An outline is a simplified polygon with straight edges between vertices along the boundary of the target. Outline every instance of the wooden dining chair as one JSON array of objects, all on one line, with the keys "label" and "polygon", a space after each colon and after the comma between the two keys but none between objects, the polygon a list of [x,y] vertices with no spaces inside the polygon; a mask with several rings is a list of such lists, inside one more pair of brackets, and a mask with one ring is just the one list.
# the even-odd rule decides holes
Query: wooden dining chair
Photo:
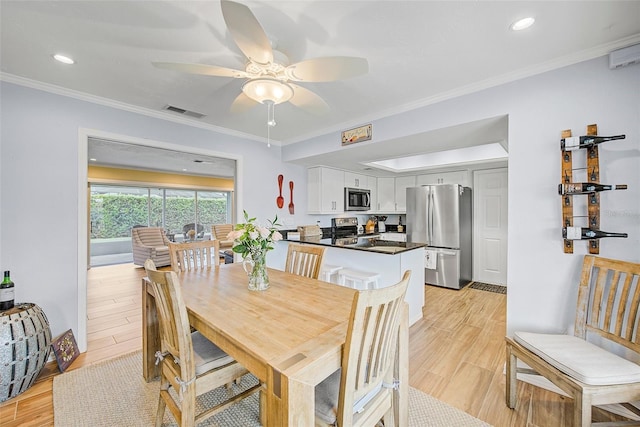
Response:
[{"label": "wooden dining chair", "polygon": [[216,240],[202,240],[202,241],[175,243],[169,242],[170,261],[172,269],[177,272],[181,272],[195,270],[209,269],[213,266],[218,267],[220,263],[219,252],[219,242]]},{"label": "wooden dining chair", "polygon": [[381,419],[385,427],[398,426],[399,420],[395,417],[397,401],[394,396],[394,389],[401,386],[394,377],[394,363],[408,364],[408,360],[396,360],[400,322],[405,295],[412,272],[406,270],[401,281],[395,285],[379,289],[358,291],[355,295],[352,304],[351,315],[342,357],[342,368],[315,387],[316,426],[338,426],[342,427],[361,426],[375,426]]},{"label": "wooden dining chair", "polygon": [[290,273],[315,279],[317,279],[320,274],[321,266],[325,250],[325,247],[314,245],[306,245],[291,243],[289,243],[285,267],[285,271]]},{"label": "wooden dining chair", "polygon": [[[525,332],[515,332],[513,338],[506,336],[506,403],[509,408],[515,408],[517,395],[516,376],[518,372],[542,375],[574,400],[573,426],[592,426],[592,405],[621,403],[634,413],[640,413],[635,407],[624,402],[640,401],[640,366],[612,352],[613,346],[640,361],[640,336],[638,323],[640,319],[640,264],[586,255],[583,261],[582,274],[579,282],[574,335],[562,335]],[[533,369],[517,368],[517,358]],[[607,422],[607,425],[630,425]]]},{"label": "wooden dining chair", "polygon": [[[160,328],[160,336],[161,350],[155,354],[161,365],[160,395],[156,419],[156,427],[162,426],[165,409],[169,408],[179,425],[191,427],[203,420],[212,416],[238,401],[262,389],[260,383],[196,415],[196,396],[226,385],[249,372],[231,357],[197,331],[191,332],[187,311],[182,297],[179,279],[174,271],[157,271],[152,260],[146,260],[145,265],[147,277],[153,287]],[[171,389],[176,393],[177,399],[172,396]]]}]

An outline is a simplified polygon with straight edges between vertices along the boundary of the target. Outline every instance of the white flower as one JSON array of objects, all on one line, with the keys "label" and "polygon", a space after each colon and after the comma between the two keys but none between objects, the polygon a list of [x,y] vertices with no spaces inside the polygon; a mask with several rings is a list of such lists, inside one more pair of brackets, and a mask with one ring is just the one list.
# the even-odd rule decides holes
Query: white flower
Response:
[{"label": "white flower", "polygon": [[254,254],[265,252],[273,249],[273,242],[282,240],[282,234],[274,227],[278,226],[277,221],[277,215],[273,221],[270,221],[270,227],[264,227],[255,223],[255,218],[250,218],[244,211],[245,223],[235,225],[235,229],[227,234],[227,239],[234,241],[233,251],[242,254],[245,258],[249,253]]},{"label": "white flower", "polygon": [[257,231],[258,231],[261,237],[265,239],[268,238],[271,232],[270,230],[264,227],[258,227]]},{"label": "white flower", "polygon": [[244,233],[244,231],[242,230],[234,230],[230,232],[229,232],[226,238],[228,240],[236,240],[240,238]]}]

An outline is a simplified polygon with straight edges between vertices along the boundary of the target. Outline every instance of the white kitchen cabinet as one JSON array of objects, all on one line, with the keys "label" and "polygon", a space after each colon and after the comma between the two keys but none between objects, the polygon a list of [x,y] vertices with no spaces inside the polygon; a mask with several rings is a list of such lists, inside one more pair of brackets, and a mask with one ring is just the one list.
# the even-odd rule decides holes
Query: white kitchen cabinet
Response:
[{"label": "white kitchen cabinet", "polygon": [[368,176],[351,172],[345,171],[344,174],[344,187],[357,188],[361,188],[365,189],[370,188],[368,185],[368,181],[369,177]]},{"label": "white kitchen cabinet", "polygon": [[377,177],[368,176],[368,187],[370,190],[370,213],[374,213],[378,211],[378,204],[377,181]]},{"label": "white kitchen cabinet", "polygon": [[415,176],[406,176],[402,177],[379,177],[377,180],[377,211],[381,213],[391,213],[393,212],[406,213],[406,188],[415,186]]},{"label": "white kitchen cabinet", "polygon": [[406,213],[406,188],[410,187],[414,187],[416,184],[416,176],[404,176],[402,177],[395,177],[395,211],[397,212]]},{"label": "white kitchen cabinet", "polygon": [[345,180],[344,171],[330,168],[320,167],[308,168],[307,197],[308,195],[307,214],[331,214],[342,213],[344,210],[344,186]]},{"label": "white kitchen cabinet", "polygon": [[395,178],[391,177],[378,177],[377,182],[377,212],[395,212]]},{"label": "white kitchen cabinet", "polygon": [[440,184],[459,184],[465,186],[469,186],[468,174],[468,170],[463,170],[457,171],[446,172],[427,174],[417,176],[417,185],[419,186],[423,185]]}]

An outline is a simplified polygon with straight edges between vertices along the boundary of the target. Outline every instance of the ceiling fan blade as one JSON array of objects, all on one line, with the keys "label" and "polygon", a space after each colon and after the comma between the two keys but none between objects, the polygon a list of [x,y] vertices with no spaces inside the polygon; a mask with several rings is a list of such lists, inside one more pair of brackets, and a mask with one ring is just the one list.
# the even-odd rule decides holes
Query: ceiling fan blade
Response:
[{"label": "ceiling fan blade", "polygon": [[248,7],[242,4],[227,0],[221,0],[222,13],[226,24],[236,44],[249,60],[256,63],[265,65],[273,62],[273,53],[270,41],[261,25]]},{"label": "ceiling fan blade", "polygon": [[259,103],[250,98],[242,92],[236,97],[230,108],[230,113],[241,113],[245,112],[259,104]]},{"label": "ceiling fan blade", "polygon": [[330,109],[327,103],[318,95],[312,91],[301,86],[289,83],[294,90],[294,94],[289,102],[299,108],[316,115],[322,115],[328,113]]},{"label": "ceiling fan blade", "polygon": [[324,57],[306,60],[290,65],[285,69],[285,73],[289,79],[296,81],[317,82],[326,82],[340,80],[355,77],[368,73],[368,62],[366,58],[338,56],[333,57]]},{"label": "ceiling fan blade", "polygon": [[241,78],[247,78],[248,76],[246,72],[239,70],[216,66],[201,64],[182,63],[160,62],[152,62],[153,65],[158,68],[171,70],[193,74],[198,74],[202,75],[226,77]]}]

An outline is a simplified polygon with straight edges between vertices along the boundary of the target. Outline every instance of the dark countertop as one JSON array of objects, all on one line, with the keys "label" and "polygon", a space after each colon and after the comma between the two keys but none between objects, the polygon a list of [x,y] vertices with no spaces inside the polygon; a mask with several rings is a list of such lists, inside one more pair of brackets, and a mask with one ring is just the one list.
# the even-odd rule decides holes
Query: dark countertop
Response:
[{"label": "dark countertop", "polygon": [[296,242],[319,245],[323,246],[356,250],[394,255],[416,249],[425,247],[427,244],[419,243],[410,243],[381,240],[377,238],[377,234],[369,235],[361,235],[350,238],[336,239],[328,238],[321,236],[314,236],[303,238],[301,236],[300,240],[290,240],[285,238],[284,241]]}]

